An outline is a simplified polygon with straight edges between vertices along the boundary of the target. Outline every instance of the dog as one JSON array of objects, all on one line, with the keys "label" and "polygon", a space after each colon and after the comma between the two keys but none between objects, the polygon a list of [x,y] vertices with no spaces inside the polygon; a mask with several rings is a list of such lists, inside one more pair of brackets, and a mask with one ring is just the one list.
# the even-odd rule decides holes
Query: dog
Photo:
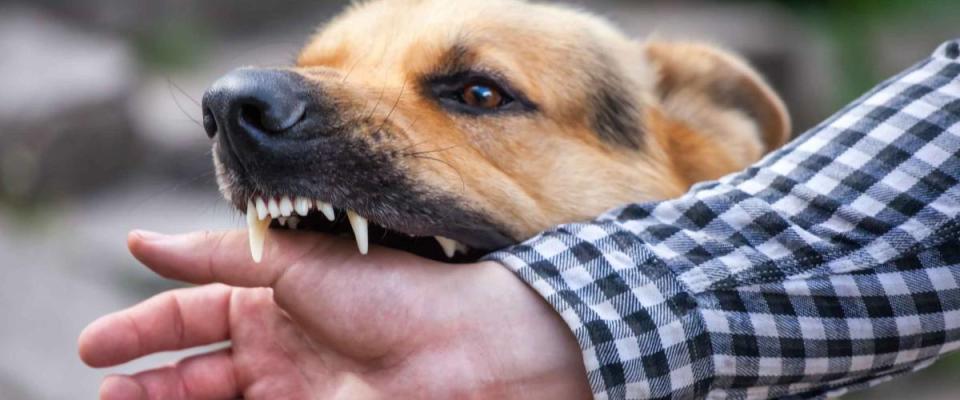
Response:
[{"label": "dog", "polygon": [[466,262],[524,240],[557,225],[588,220],[620,205],[679,197],[696,182],[711,180],[746,167],[782,144],[790,137],[790,120],[782,100],[746,62],[728,51],[703,43],[630,39],[602,18],[570,7],[514,0],[374,0],[355,4],[320,28],[300,52],[295,65],[279,68],[241,68],[217,80],[203,96],[203,125],[211,139],[219,187],[226,199],[248,216],[252,257],[259,262],[269,227],[349,235],[353,230],[360,252],[366,253],[370,243],[405,250],[431,259]]}]

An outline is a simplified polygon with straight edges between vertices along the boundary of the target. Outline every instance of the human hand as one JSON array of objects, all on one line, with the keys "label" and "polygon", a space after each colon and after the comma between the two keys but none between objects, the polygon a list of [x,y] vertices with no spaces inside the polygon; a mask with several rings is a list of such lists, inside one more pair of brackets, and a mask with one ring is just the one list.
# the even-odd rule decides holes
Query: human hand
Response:
[{"label": "human hand", "polygon": [[272,232],[264,263],[256,264],[250,259],[245,232],[204,233],[170,236],[133,231],[127,241],[134,256],[161,276],[204,286],[168,291],[129,309],[100,318],[85,329],[79,339],[80,357],[92,367],[114,366],[153,353],[190,348],[230,340],[230,348],[185,359],[176,364],[130,376],[109,376],[101,386],[101,399],[262,399],[467,398],[582,399],[590,396],[580,350],[572,334],[553,309],[504,267],[490,262],[459,266],[443,264],[385,248],[372,249],[370,256],[359,256],[352,242],[311,233]]}]

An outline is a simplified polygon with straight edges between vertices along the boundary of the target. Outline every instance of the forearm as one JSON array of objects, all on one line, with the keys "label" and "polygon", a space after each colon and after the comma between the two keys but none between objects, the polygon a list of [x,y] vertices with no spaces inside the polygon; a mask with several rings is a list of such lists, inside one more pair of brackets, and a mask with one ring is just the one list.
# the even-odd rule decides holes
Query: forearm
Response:
[{"label": "forearm", "polygon": [[764,396],[800,395],[815,396],[911,368],[944,351],[953,349],[959,334],[950,321],[958,306],[955,290],[960,261],[955,253],[960,205],[960,83],[960,61],[955,59],[954,44],[942,46],[934,57],[878,87],[827,122],[745,172],[696,187],[681,199],[653,204],[633,205],[611,212],[594,223],[565,226],[493,257],[513,270],[555,307],[579,339],[595,394],[613,398],[686,397],[713,394]]}]

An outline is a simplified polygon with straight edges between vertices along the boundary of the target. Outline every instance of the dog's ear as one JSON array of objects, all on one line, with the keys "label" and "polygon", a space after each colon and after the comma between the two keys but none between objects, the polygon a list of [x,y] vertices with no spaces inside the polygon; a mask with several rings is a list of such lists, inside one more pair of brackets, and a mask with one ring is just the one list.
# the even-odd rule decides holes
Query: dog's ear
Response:
[{"label": "dog's ear", "polygon": [[[659,131],[668,131],[681,137],[665,138],[667,142],[684,147],[671,149],[671,153],[690,153],[691,147],[720,146],[707,152],[727,157],[735,168],[745,167],[766,153],[781,146],[790,138],[791,122],[783,102],[759,75],[747,63],[728,52],[709,45],[685,42],[651,41],[643,44],[646,56],[655,73],[654,101],[658,106],[651,122],[672,125]],[[691,179],[703,179],[702,175]],[[700,142],[704,146],[694,146]]]}]

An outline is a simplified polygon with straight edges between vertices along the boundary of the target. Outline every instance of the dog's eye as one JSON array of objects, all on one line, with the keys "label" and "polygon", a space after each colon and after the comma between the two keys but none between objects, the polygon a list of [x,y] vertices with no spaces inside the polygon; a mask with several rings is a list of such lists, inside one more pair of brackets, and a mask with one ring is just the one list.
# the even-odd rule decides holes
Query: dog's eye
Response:
[{"label": "dog's eye", "polygon": [[507,98],[501,91],[494,87],[480,83],[468,85],[462,90],[461,97],[463,103],[469,106],[489,110],[493,110],[502,106],[507,102]]},{"label": "dog's eye", "polygon": [[507,113],[519,113],[537,110],[536,106],[520,93],[512,89],[509,85],[504,83],[494,75],[473,71],[468,71],[450,75],[430,77],[425,81],[436,100],[446,109],[459,114],[474,115],[485,115]]}]

